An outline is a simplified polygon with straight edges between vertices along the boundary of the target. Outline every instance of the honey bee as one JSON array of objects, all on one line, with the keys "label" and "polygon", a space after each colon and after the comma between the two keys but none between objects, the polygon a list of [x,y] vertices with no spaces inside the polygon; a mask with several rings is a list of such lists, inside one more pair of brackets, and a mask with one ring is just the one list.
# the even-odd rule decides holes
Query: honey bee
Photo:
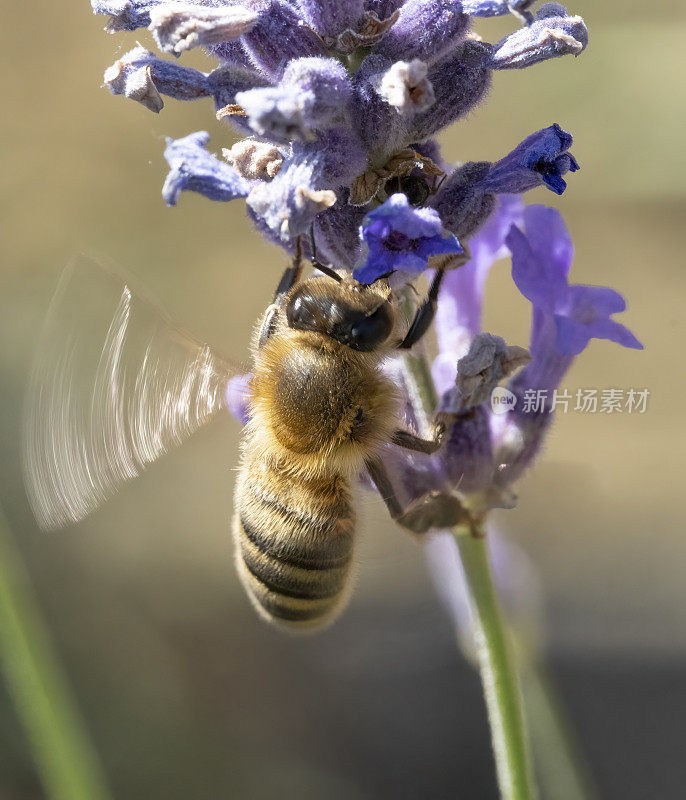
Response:
[{"label": "honey bee", "polygon": [[[389,442],[418,452],[433,453],[440,445],[445,428],[439,419],[426,440],[402,427],[396,387],[380,368],[392,351],[411,347],[427,331],[434,312],[443,270],[438,269],[427,296],[409,327],[399,312],[398,301],[386,278],[365,286],[312,259],[318,274],[301,281],[303,261],[299,242],[293,263],[288,267],[254,335],[249,420],[244,430],[235,496],[233,526],[238,573],[252,603],[263,619],[292,630],[320,627],[332,621],[343,608],[349,592],[355,525],[351,482],[366,469],[395,520],[416,533],[426,529],[420,502],[403,509],[381,459],[382,448]],[[144,468],[226,407],[226,384],[237,369],[212,349],[179,330],[151,303],[132,292],[129,282],[83,258],[68,270],[53,301],[35,363],[26,410],[24,458],[27,489],[37,519],[44,528],[59,527],[82,519]],[[448,517],[461,513],[457,505],[443,510]]]}]

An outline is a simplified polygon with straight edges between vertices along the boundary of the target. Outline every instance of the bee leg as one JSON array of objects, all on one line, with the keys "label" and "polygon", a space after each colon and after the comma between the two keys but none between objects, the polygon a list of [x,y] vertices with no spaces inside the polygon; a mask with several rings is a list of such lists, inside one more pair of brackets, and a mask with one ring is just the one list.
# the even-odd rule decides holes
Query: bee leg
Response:
[{"label": "bee leg", "polygon": [[431,438],[427,439],[422,438],[408,431],[401,429],[396,430],[391,437],[390,442],[406,449],[427,454],[431,454],[437,451],[441,446],[446,429],[445,422],[441,419],[440,416],[434,421]]},{"label": "bee leg", "polygon": [[428,330],[433,320],[435,313],[439,291],[445,272],[445,267],[440,267],[436,272],[432,281],[427,297],[417,311],[408,331],[403,340],[399,345],[399,349],[409,349],[421,339]]},{"label": "bee leg", "polygon": [[333,279],[340,283],[341,282],[341,278],[332,267],[324,265],[318,260],[317,251],[314,233],[314,223],[311,223],[309,230],[309,236],[310,258],[313,267]]},{"label": "bee leg", "polygon": [[302,241],[300,236],[296,241],[295,250],[293,260],[290,266],[286,268],[278,285],[274,297],[274,304],[278,301],[282,295],[286,294],[298,281],[302,272],[303,265],[302,252]]},{"label": "bee leg", "polygon": [[414,501],[404,508],[398,498],[391,479],[383,463],[378,459],[365,461],[368,473],[395,522],[415,534],[422,534],[432,529],[448,528],[467,520],[467,513],[456,496],[439,491],[432,491]]},{"label": "bee leg", "polygon": [[448,264],[453,268],[458,268],[466,263],[471,256],[466,245],[463,252],[460,256],[448,256],[437,268],[426,298],[417,311],[408,331],[398,349],[408,349],[418,342],[428,330],[434,318],[439,292]]},{"label": "bee leg", "polygon": [[272,304],[268,307],[265,313],[260,330],[257,342],[257,349],[261,349],[273,332],[275,328],[276,321],[279,310],[280,301],[298,281],[302,272],[303,265],[302,254],[302,242],[300,236],[296,242],[295,250],[293,260],[290,266],[286,268],[277,287]]}]

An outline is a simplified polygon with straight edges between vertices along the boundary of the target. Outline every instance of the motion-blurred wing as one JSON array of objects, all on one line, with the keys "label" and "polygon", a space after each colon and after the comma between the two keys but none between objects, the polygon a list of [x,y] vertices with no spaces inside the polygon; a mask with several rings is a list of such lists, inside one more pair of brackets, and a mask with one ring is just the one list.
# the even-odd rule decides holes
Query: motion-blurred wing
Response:
[{"label": "motion-blurred wing", "polygon": [[39,525],[52,529],[80,520],[115,493],[124,482],[138,475],[144,467],[184,440],[226,405],[225,390],[228,378],[238,371],[208,347],[175,328],[158,308],[138,294],[133,294],[126,280],[82,255],[65,270],[51,305],[34,362],[26,408],[24,438],[24,462],[27,491]]}]

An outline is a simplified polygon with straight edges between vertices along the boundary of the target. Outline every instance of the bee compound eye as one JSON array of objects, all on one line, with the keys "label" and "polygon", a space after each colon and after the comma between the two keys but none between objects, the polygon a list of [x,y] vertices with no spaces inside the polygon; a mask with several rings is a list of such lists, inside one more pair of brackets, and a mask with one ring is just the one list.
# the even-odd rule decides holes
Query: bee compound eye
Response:
[{"label": "bee compound eye", "polygon": [[387,303],[383,303],[374,313],[362,319],[353,326],[350,332],[349,346],[360,351],[370,351],[388,339],[392,331],[393,323],[390,307]]}]

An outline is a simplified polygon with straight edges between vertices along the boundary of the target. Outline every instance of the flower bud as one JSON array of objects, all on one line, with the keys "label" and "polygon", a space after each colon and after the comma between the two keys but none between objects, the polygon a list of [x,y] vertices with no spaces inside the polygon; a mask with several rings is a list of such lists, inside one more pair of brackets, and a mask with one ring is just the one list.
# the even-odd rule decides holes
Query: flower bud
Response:
[{"label": "flower bud", "polygon": [[545,3],[539,10],[533,23],[505,37],[495,45],[489,63],[493,69],[521,69],[548,59],[570,54],[577,56],[585,49],[588,43],[588,31],[581,16],[568,16],[565,8],[558,3]]},{"label": "flower bud", "polygon": [[376,51],[394,61],[420,59],[426,62],[433,62],[458,45],[469,26],[469,18],[462,10],[462,3],[458,0],[408,0],[401,6],[398,18],[376,47]]},{"label": "flower bud", "polygon": [[181,3],[168,6],[164,5],[152,8],[150,12],[150,29],[160,49],[178,56],[184,51],[199,46],[216,44],[236,39],[253,27],[259,16],[256,11],[242,6],[224,6],[216,8]]},{"label": "flower bud", "polygon": [[473,40],[467,40],[454,51],[430,67],[428,78],[434,89],[435,102],[429,109],[413,118],[410,127],[411,140],[427,138],[472,110],[485,95],[490,87],[492,73],[488,65],[489,49],[483,43]]}]

